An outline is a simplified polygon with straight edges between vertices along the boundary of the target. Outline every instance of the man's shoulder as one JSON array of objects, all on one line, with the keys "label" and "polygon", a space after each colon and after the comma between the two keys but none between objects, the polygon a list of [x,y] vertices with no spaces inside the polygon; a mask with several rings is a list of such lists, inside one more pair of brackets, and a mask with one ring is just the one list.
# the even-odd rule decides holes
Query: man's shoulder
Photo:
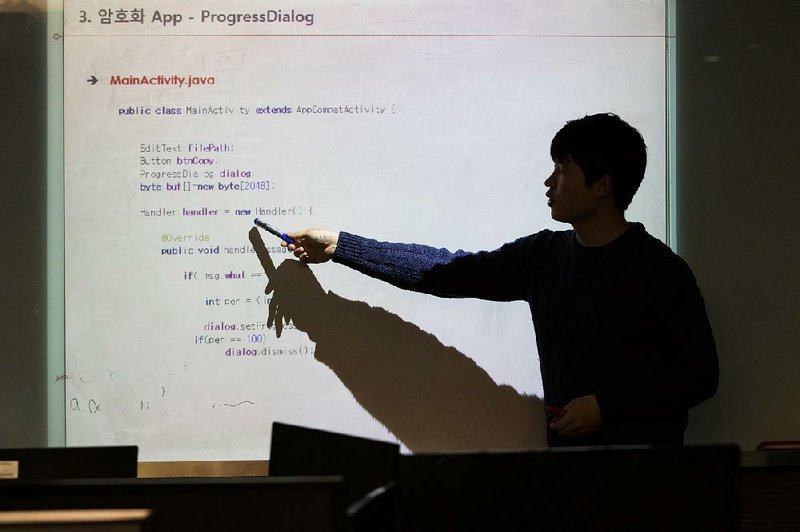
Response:
[{"label": "man's shoulder", "polygon": [[538,232],[521,237],[505,246],[520,248],[538,255],[549,254],[566,250],[573,246],[574,238],[574,231],[570,230],[555,231],[550,229],[543,229]]},{"label": "man's shoulder", "polygon": [[655,276],[692,276],[691,270],[687,262],[665,243],[648,232],[640,223],[633,228],[634,233],[631,244],[631,257],[638,266],[644,267]]},{"label": "man's shoulder", "polygon": [[537,232],[522,238],[531,242],[542,243],[563,246],[570,245],[574,240],[574,230],[560,230],[542,229]]}]

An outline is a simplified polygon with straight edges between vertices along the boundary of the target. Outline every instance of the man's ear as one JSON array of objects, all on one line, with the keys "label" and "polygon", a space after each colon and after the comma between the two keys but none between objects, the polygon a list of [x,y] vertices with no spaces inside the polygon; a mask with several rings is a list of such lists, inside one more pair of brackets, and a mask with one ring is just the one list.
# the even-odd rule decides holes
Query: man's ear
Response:
[{"label": "man's ear", "polygon": [[613,180],[608,174],[604,174],[600,179],[593,183],[591,189],[594,194],[596,198],[601,199],[599,198],[607,197],[611,195],[613,191]]}]

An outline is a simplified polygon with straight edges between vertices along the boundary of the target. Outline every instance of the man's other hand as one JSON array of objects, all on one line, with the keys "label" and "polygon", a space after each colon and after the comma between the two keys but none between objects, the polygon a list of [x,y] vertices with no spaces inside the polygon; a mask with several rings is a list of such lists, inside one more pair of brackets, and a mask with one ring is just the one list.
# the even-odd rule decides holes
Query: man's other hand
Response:
[{"label": "man's other hand", "polygon": [[602,424],[601,412],[595,395],[589,395],[576,398],[568,403],[563,409],[563,414],[556,420],[550,424],[550,428],[562,437],[573,437],[589,435],[599,429]]}]

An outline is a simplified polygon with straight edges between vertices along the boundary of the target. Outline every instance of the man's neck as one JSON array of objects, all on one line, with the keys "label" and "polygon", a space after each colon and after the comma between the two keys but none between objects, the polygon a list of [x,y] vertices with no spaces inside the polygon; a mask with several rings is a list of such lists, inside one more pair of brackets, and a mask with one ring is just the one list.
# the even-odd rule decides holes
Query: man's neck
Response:
[{"label": "man's neck", "polygon": [[579,244],[585,247],[597,247],[605,245],[611,242],[628,230],[631,226],[621,213],[618,215],[612,215],[582,222],[572,224],[575,231],[577,240]]}]

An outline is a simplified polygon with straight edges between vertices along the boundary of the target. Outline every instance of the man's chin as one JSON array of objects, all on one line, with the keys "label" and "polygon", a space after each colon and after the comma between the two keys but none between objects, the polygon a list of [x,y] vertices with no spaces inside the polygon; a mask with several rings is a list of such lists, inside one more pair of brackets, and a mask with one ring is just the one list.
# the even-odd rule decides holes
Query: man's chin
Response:
[{"label": "man's chin", "polygon": [[551,207],[551,218],[555,221],[563,223],[569,223],[569,222],[563,215],[559,213]]}]

